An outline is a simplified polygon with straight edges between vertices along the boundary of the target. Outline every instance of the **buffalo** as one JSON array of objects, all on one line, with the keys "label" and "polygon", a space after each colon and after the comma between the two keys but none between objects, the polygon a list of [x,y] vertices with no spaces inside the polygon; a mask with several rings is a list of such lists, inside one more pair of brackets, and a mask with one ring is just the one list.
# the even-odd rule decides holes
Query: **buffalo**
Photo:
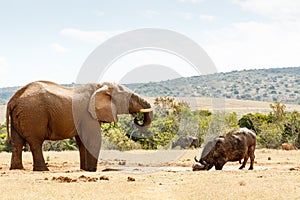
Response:
[{"label": "buffalo", "polygon": [[180,146],[181,150],[182,149],[192,148],[190,147],[198,148],[200,146],[199,143],[199,139],[195,137],[189,136],[182,136],[180,137],[179,137],[177,141],[173,141],[172,144],[172,148],[175,148],[176,146]]},{"label": "buffalo", "polygon": [[234,162],[235,161],[239,161],[240,163],[243,158],[243,163],[239,169],[243,169],[245,166],[249,157],[251,162],[250,165],[249,170],[253,169],[254,160],[255,156],[254,154],[256,143],[256,135],[253,131],[246,128],[242,128],[231,131],[223,136],[218,136],[211,140],[205,145],[201,155],[200,160],[197,160],[196,157],[194,158],[196,162],[193,166],[193,171],[204,170],[210,170],[214,165],[216,170],[222,170],[222,169],[226,162],[230,161]]},{"label": "buffalo", "polygon": [[297,150],[297,147],[289,144],[288,143],[283,143],[281,146],[283,151],[284,150],[288,150],[286,151],[291,150]]}]

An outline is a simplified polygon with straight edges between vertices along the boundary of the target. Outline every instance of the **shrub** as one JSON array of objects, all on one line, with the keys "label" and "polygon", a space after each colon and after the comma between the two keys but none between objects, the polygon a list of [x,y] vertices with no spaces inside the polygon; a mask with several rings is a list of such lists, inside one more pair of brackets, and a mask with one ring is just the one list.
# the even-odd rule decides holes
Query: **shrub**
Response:
[{"label": "shrub", "polygon": [[101,125],[102,129],[103,139],[102,143],[102,147],[106,149],[114,149],[123,151],[128,150],[134,149],[138,149],[142,146],[141,145],[128,138],[126,135],[126,132],[122,130],[119,126],[112,123],[108,124],[103,124]]},{"label": "shrub", "polygon": [[238,124],[240,128],[245,127],[256,132],[256,134],[260,134],[261,130],[261,125],[267,123],[271,122],[271,118],[269,115],[265,115],[260,113],[251,114],[253,113],[249,113],[244,115],[238,120]]},{"label": "shrub", "polygon": [[4,151],[9,152],[11,151],[11,147],[7,142],[7,137],[6,126],[4,125],[0,125],[0,152]]},{"label": "shrub", "polygon": [[259,127],[261,131],[259,135],[257,135],[257,146],[261,148],[277,148],[281,146],[281,134],[275,124],[266,123],[262,123]]},{"label": "shrub", "polygon": [[282,140],[281,138],[282,143],[285,142],[287,142],[296,146],[299,148],[300,148],[300,113],[299,113],[296,111],[290,113],[286,113],[285,117],[282,123],[283,123],[284,128],[282,134]]},{"label": "shrub", "polygon": [[54,141],[50,141],[48,140],[43,143],[43,150],[46,151],[62,151],[73,150],[77,150],[78,148],[77,144],[76,143],[75,138],[71,138],[69,139]]}]

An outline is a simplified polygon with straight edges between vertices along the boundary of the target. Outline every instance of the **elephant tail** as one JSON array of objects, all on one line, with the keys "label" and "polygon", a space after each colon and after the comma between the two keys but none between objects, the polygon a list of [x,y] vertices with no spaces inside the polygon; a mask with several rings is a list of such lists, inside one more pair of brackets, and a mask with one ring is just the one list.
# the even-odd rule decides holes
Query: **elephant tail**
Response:
[{"label": "elephant tail", "polygon": [[10,118],[11,110],[11,106],[8,102],[7,106],[6,115],[6,122],[7,138],[7,142],[8,144],[12,141],[9,140],[11,140],[10,129]]}]

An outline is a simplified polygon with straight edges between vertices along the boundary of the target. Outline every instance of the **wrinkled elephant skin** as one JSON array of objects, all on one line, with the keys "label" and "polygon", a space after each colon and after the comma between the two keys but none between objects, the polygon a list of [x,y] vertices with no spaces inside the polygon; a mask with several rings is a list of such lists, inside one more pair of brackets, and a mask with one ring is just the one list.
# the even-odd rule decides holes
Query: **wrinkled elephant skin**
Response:
[{"label": "wrinkled elephant skin", "polygon": [[[33,171],[46,171],[48,169],[45,163],[42,151],[42,145],[45,140],[60,140],[75,137],[80,153],[80,168],[87,171],[96,171],[99,152],[101,145],[101,139],[99,123],[106,122],[118,122],[117,114],[133,114],[141,112],[144,114],[144,121],[138,122],[135,118],[134,123],[141,128],[148,126],[151,122],[152,118],[152,113],[150,104],[145,100],[121,85],[106,82],[99,84],[87,84],[74,87],[64,87],[54,83],[46,81],[37,81],[29,84],[23,87],[16,92],[7,104],[7,110],[6,119],[7,123],[8,139],[12,145],[12,153],[10,169],[23,169],[22,160],[22,148],[26,141],[29,145],[33,158]],[[91,137],[92,133],[95,136]]]}]

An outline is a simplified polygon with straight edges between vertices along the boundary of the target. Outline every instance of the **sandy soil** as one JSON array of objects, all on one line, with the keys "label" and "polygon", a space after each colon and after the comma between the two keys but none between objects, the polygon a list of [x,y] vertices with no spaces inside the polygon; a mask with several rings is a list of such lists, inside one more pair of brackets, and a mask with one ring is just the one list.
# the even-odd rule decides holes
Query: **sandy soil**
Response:
[{"label": "sandy soil", "polygon": [[23,161],[25,170],[9,170],[10,153],[0,153],[0,185],[1,199],[125,199],[300,199],[300,151],[288,151],[261,149],[256,151],[256,161],[253,171],[243,170],[238,170],[239,163],[227,163],[222,171],[212,170],[208,171],[192,172],[193,157],[199,154],[200,150],[141,151],[120,152],[116,151],[102,151],[97,172],[86,172],[79,170],[79,159],[78,152],[44,152],[50,171],[46,172],[32,172],[32,155],[28,152],[23,153]]}]

